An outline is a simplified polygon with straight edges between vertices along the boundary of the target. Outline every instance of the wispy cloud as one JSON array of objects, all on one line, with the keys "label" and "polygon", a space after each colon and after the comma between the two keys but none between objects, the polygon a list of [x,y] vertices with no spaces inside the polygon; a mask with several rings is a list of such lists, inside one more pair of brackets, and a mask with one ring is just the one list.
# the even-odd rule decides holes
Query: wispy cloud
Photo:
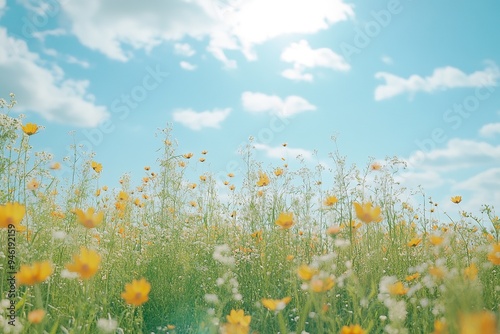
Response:
[{"label": "wispy cloud", "polygon": [[500,77],[500,69],[493,63],[488,63],[487,67],[483,70],[467,74],[456,68],[449,66],[435,69],[432,75],[427,77],[423,77],[418,75],[412,75],[406,79],[387,72],[376,72],[375,78],[384,80],[385,83],[376,87],[375,92],[375,100],[378,101],[394,97],[404,93],[409,93],[413,95],[418,92],[426,92],[428,93],[439,90],[445,90],[453,88],[470,87],[496,86],[497,81]]},{"label": "wispy cloud", "polygon": [[242,95],[242,102],[243,106],[248,112],[257,113],[267,112],[282,117],[290,117],[299,113],[316,110],[316,106],[313,105],[305,99],[299,96],[292,95],[283,99],[275,95],[267,95],[263,93],[255,92],[244,92]]},{"label": "wispy cloud", "polygon": [[46,68],[42,66],[38,55],[29,51],[27,44],[23,41],[7,36],[6,28],[0,28],[0,45],[5,46],[0,49],[0,71],[2,75],[0,79],[0,89],[4,91],[11,91],[16,93],[19,103],[16,109],[22,112],[36,112],[48,120],[84,127],[95,127],[110,116],[106,106],[99,106],[94,103],[94,96],[88,92],[89,80],[74,80],[66,78],[65,72],[59,66],[53,66]]},{"label": "wispy cloud", "polygon": [[37,31],[33,32],[33,36],[43,42],[47,36],[62,36],[67,34],[67,31],[61,28],[57,28],[59,29],[46,30],[42,31]]},{"label": "wispy cloud", "polygon": [[189,57],[193,56],[196,52],[189,44],[185,43],[175,43],[174,46],[174,51],[176,54],[184,56]]},{"label": "wispy cloud", "polygon": [[81,66],[83,68],[88,68],[90,67],[90,63],[84,60],[81,60],[71,55],[65,55],[60,53],[56,50],[51,48],[43,48],[43,53],[50,56],[57,58],[59,60],[61,60],[70,64],[73,64]]},{"label": "wispy cloud", "polygon": [[6,6],[6,0],[0,0],[0,16],[1,18],[4,13]]},{"label": "wispy cloud", "polygon": [[173,120],[191,129],[196,131],[200,130],[204,128],[220,128],[220,124],[228,117],[231,112],[231,108],[226,108],[224,109],[216,109],[209,111],[210,110],[199,112],[197,112],[191,109],[178,109],[173,112]]},{"label": "wispy cloud", "polygon": [[186,61],[181,61],[180,63],[180,67],[186,70],[191,71],[195,70],[197,67],[197,66],[190,63]]},{"label": "wispy cloud", "polygon": [[299,148],[295,148],[280,146],[272,147],[268,145],[259,143],[254,144],[255,149],[265,152],[266,156],[270,158],[280,159],[283,158],[287,159],[296,158],[300,156],[306,160],[311,160],[313,156],[313,152],[305,149]]},{"label": "wispy cloud", "polygon": [[391,57],[387,56],[382,56],[381,61],[382,59],[382,62],[388,65],[392,65],[393,63],[393,59]]},{"label": "wispy cloud", "polygon": [[470,192],[470,197],[466,199],[468,207],[477,209],[484,205],[494,205],[500,202],[500,193],[498,190],[500,187],[500,168],[490,168],[474,175],[462,181],[455,184],[453,188],[455,190],[459,193],[461,191],[466,191]]},{"label": "wispy cloud", "polygon": [[286,78],[295,81],[309,81],[309,82],[313,81],[313,75],[309,73],[304,73],[304,69],[300,67],[293,67],[295,68],[284,69],[286,70],[282,71],[281,75]]},{"label": "wispy cloud", "polygon": [[418,169],[416,170],[412,168],[411,170],[402,172],[395,177],[395,181],[403,184],[407,187],[411,189],[416,189],[420,186],[425,186],[425,190],[429,190],[440,187],[446,183],[451,183],[450,180],[446,180],[446,178],[437,171],[433,170],[424,170]]},{"label": "wispy cloud", "polygon": [[412,154],[408,160],[409,165],[414,166],[420,166],[420,168],[426,168],[435,170],[448,171],[495,163],[500,163],[500,145],[496,146],[486,142],[466,139],[453,138],[449,140],[444,148],[437,148],[427,151],[419,150]]},{"label": "wispy cloud", "polygon": [[293,43],[282,52],[281,57],[282,61],[293,64],[293,69],[288,69],[282,72],[282,76],[292,80],[301,81],[299,80],[309,81],[313,81],[313,76],[308,73],[304,73],[306,69],[310,69],[318,67],[331,69],[337,71],[348,71],[351,67],[342,56],[337,54],[328,48],[324,48],[312,49],[306,40],[302,40],[297,43]]},{"label": "wispy cloud", "polygon": [[79,59],[73,56],[69,55],[68,55],[65,60],[69,63],[71,64],[75,64],[80,66],[84,68],[88,68],[90,67],[90,63],[86,61],[82,60]]}]

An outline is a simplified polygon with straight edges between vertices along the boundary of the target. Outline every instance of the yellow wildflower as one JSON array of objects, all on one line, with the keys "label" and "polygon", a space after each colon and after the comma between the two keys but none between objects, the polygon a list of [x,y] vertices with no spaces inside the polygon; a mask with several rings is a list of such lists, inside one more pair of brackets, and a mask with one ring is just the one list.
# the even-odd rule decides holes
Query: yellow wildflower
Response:
[{"label": "yellow wildflower", "polygon": [[26,125],[22,126],[22,129],[25,134],[29,136],[30,136],[37,133],[39,129],[38,125],[33,123],[27,123]]},{"label": "yellow wildflower", "polygon": [[126,203],[122,202],[115,202],[115,206],[116,210],[121,212],[122,214],[125,211],[126,207]]},{"label": "yellow wildflower", "polygon": [[258,230],[258,231],[252,233],[251,236],[253,238],[258,242],[262,241],[263,240],[262,233],[263,235],[263,231],[262,230]]},{"label": "yellow wildflower", "polygon": [[420,277],[420,274],[417,272],[411,275],[406,276],[406,281],[411,281],[416,279]]},{"label": "yellow wildflower", "polygon": [[445,322],[441,320],[435,320],[434,323],[434,331],[430,334],[448,334],[448,331],[447,326]]},{"label": "yellow wildflower", "polygon": [[326,277],[325,279],[320,279],[318,278],[311,280],[310,284],[311,286],[312,291],[319,293],[320,292],[325,292],[333,288],[335,284],[334,280],[330,277]]},{"label": "yellow wildflower", "polygon": [[282,299],[262,299],[262,305],[266,308],[271,311],[282,311],[291,300],[291,297],[286,297]]},{"label": "yellow wildflower", "polygon": [[370,165],[370,169],[373,171],[377,171],[381,170],[382,166],[380,163],[376,162],[375,162]]},{"label": "yellow wildflower", "polygon": [[366,334],[366,331],[362,329],[363,328],[359,325],[351,325],[349,326],[343,326],[341,330],[340,334]]},{"label": "yellow wildflower", "polygon": [[54,170],[58,170],[61,169],[61,164],[59,162],[55,162],[51,164],[50,169]]},{"label": "yellow wildflower", "polygon": [[371,202],[369,202],[362,204],[355,202],[354,205],[356,213],[357,218],[364,222],[364,223],[379,222],[383,219],[380,215],[381,213],[381,209],[379,206],[373,207]]},{"label": "yellow wildflower", "polygon": [[462,201],[462,197],[460,196],[453,196],[452,198],[451,196],[451,201],[456,204],[460,203]]},{"label": "yellow wildflower", "polygon": [[389,285],[388,290],[391,295],[404,295],[408,292],[408,288],[405,287],[402,282],[398,281],[393,284]]},{"label": "yellow wildflower", "polygon": [[428,239],[431,244],[435,246],[437,246],[441,244],[444,240],[444,238],[440,236],[436,235],[430,235]]},{"label": "yellow wildflower", "polygon": [[310,281],[314,275],[318,274],[318,270],[307,265],[307,264],[303,264],[298,268],[297,273],[300,279],[301,279],[304,281]]},{"label": "yellow wildflower", "polygon": [[27,189],[33,191],[38,189],[40,185],[40,184],[36,179],[32,179],[27,185]]},{"label": "yellow wildflower", "polygon": [[469,265],[469,266],[464,269],[464,275],[465,279],[472,281],[476,280],[476,279],[478,275],[478,269],[474,262]]},{"label": "yellow wildflower", "polygon": [[91,167],[95,172],[100,173],[102,170],[103,169],[102,164],[95,161],[91,161]]},{"label": "yellow wildflower", "polygon": [[125,291],[120,295],[125,301],[128,304],[136,306],[140,306],[149,300],[148,295],[151,289],[151,285],[144,277],[139,280],[134,280],[130,283],[125,284]]},{"label": "yellow wildflower", "polygon": [[101,258],[99,254],[93,250],[90,250],[84,247],[81,247],[80,254],[75,254],[73,257],[73,263],[67,264],[66,267],[70,272],[74,272],[79,274],[80,278],[84,279],[88,279],[95,275],[99,267],[101,260]]},{"label": "yellow wildflower", "polygon": [[412,239],[407,243],[408,247],[415,247],[419,245],[421,243],[422,239],[420,238],[414,238]]},{"label": "yellow wildflower", "polygon": [[270,181],[268,175],[262,172],[259,172],[259,180],[257,182],[257,186],[261,187],[269,185]]},{"label": "yellow wildflower", "polygon": [[59,211],[53,211],[52,213],[51,211],[51,216],[53,217],[62,219],[65,218],[66,215],[63,212]]},{"label": "yellow wildflower", "polygon": [[493,245],[493,248],[491,252],[490,253],[489,252],[487,257],[489,261],[495,265],[500,265],[500,243]]},{"label": "yellow wildflower", "polygon": [[32,266],[26,265],[21,265],[19,270],[15,276],[18,284],[21,285],[33,285],[44,281],[52,274],[53,270],[52,264],[48,260],[43,262],[35,262]]},{"label": "yellow wildflower", "polygon": [[95,209],[93,207],[89,207],[86,212],[80,209],[75,209],[75,213],[77,216],[80,223],[81,224],[87,228],[94,228],[100,225],[102,222],[104,214],[102,211],[97,213],[95,213]]},{"label": "yellow wildflower", "polygon": [[329,196],[325,199],[324,204],[326,206],[330,206],[328,207],[332,206],[338,202],[338,198],[335,196]]},{"label": "yellow wildflower", "polygon": [[127,192],[123,191],[120,191],[120,192],[117,197],[118,200],[120,201],[124,201],[128,200],[129,196]]},{"label": "yellow wildflower", "polygon": [[332,237],[336,235],[341,232],[341,227],[338,225],[333,225],[329,227],[328,227],[326,231],[327,234]]},{"label": "yellow wildflower", "polygon": [[251,321],[251,316],[247,315],[244,314],[244,310],[233,310],[235,309],[231,310],[229,315],[226,316],[227,322],[231,324],[238,324],[244,326],[249,326],[249,325]]},{"label": "yellow wildflower", "polygon": [[17,227],[20,223],[24,217],[26,211],[25,206],[18,203],[8,203],[0,206],[0,228],[7,228],[11,225]]},{"label": "yellow wildflower", "polygon": [[279,226],[283,229],[288,229],[292,227],[294,223],[293,217],[293,213],[289,212],[281,212],[279,216],[275,223],[275,224]]},{"label": "yellow wildflower", "polygon": [[429,268],[429,273],[433,276],[438,279],[443,279],[445,275],[445,272],[443,268],[435,266],[433,266]]},{"label": "yellow wildflower", "polygon": [[459,318],[459,324],[460,334],[497,334],[497,322],[495,314],[489,311],[482,311],[480,312],[461,314]]},{"label": "yellow wildflower", "polygon": [[28,313],[28,321],[33,324],[38,324],[42,322],[44,318],[46,313],[45,310],[41,309],[37,309]]}]

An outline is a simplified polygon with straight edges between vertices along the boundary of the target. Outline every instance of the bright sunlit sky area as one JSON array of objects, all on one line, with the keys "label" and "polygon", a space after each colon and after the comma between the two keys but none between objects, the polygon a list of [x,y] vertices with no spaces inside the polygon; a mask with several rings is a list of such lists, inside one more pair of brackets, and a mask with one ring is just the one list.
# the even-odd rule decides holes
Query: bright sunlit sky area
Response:
[{"label": "bright sunlit sky area", "polygon": [[[73,140],[69,133],[74,130],[76,143],[95,153],[95,159],[103,164],[102,183],[117,187],[121,175],[128,172],[138,183],[146,165],[155,166],[163,142],[154,134],[170,125],[180,154],[192,152],[197,175],[205,171],[216,173],[239,172],[232,161],[242,162],[237,149],[253,135],[257,159],[266,167],[283,165],[282,156],[291,162],[300,154],[310,169],[320,163],[329,168],[334,166],[329,155],[337,146],[341,155],[362,168],[373,158],[382,163],[386,157],[397,156],[408,163],[408,168],[397,179],[412,189],[419,185],[446,210],[458,210],[450,200],[451,196],[462,195],[461,209],[477,212],[482,204],[500,205],[500,3],[496,0],[420,0],[160,0],[140,1],[0,0],[0,96],[7,99],[10,92],[15,93],[18,103],[12,112],[26,115],[25,121],[43,125],[44,129],[29,139],[35,150],[51,152],[57,162],[67,156]],[[198,162],[202,150],[208,150],[205,163]]]}]

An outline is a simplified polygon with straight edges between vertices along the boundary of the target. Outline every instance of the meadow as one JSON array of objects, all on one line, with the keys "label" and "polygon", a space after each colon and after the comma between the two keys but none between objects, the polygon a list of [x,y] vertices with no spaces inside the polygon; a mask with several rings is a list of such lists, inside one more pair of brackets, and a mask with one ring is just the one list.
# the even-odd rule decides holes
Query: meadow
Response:
[{"label": "meadow", "polygon": [[[129,175],[117,176],[117,187],[109,187],[99,180],[104,167],[93,154],[72,146],[74,154],[60,161],[30,145],[31,136],[49,136],[40,125],[25,122],[22,116],[12,117],[15,101],[1,100],[0,124],[0,333],[281,333],[332,333],[351,334],[374,333],[499,334],[500,296],[500,221],[492,206],[483,205],[480,217],[462,210],[460,193],[450,198],[460,218],[456,219],[442,211],[440,205],[416,190],[412,196],[394,179],[405,164],[394,157],[382,163],[369,160],[364,168],[347,165],[344,157],[337,152],[331,153],[332,170],[303,167],[291,168],[285,158],[278,166],[265,166],[255,160],[251,140],[241,152],[243,171],[219,178],[207,170],[193,178],[189,168],[206,164],[211,152],[179,152],[168,128],[158,133],[160,147],[157,167],[145,166],[140,184],[133,184]],[[60,177],[64,169],[69,177]]]}]

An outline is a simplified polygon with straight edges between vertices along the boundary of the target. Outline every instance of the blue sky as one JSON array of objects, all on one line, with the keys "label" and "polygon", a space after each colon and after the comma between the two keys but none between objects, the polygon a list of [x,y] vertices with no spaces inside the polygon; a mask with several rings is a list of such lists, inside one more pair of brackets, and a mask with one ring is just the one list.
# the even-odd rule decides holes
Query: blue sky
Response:
[{"label": "blue sky", "polygon": [[500,39],[498,18],[500,4],[497,0],[473,1],[390,0],[386,1],[309,0],[188,0],[114,1],[0,0],[0,97],[15,92],[18,102],[15,111],[26,115],[26,121],[42,124],[46,128],[31,139],[34,148],[54,153],[55,160],[62,160],[72,140],[68,132],[75,129],[76,142],[96,153],[95,160],[104,163],[103,182],[113,186],[122,174],[129,173],[138,181],[145,165],[155,165],[161,143],[154,133],[170,124],[179,143],[179,153],[193,152],[198,159],[202,150],[208,150],[207,162],[196,167],[196,172],[226,173],[230,161],[241,161],[236,149],[254,135],[258,159],[266,166],[282,164],[281,156],[292,160],[300,153],[312,168],[318,163],[333,166],[328,154],[336,148],[330,137],[336,135],[339,152],[351,162],[363,167],[371,157],[381,161],[388,156],[397,156],[408,162],[408,169],[399,175],[399,181],[412,188],[422,185],[428,195],[450,209],[449,196],[463,194],[462,209],[477,211],[480,204],[500,204]]}]

